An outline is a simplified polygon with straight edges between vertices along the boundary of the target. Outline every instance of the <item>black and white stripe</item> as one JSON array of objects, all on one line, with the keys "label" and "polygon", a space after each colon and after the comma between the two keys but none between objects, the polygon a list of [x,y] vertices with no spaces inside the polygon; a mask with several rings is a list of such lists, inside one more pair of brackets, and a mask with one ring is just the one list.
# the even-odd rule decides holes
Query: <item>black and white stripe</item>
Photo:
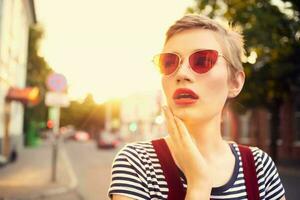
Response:
[{"label": "black and white stripe", "polygon": [[[109,191],[110,198],[114,194],[119,194],[139,200],[149,199],[154,200],[167,199],[168,188],[156,154],[151,142],[139,142],[126,145],[118,154],[115,158],[112,168],[112,179]],[[254,156],[257,175],[258,175],[258,180],[260,196],[261,200],[271,200],[280,199],[284,194],[284,190],[275,165],[271,158],[264,152],[260,149],[256,147],[251,147],[251,150]],[[237,161],[234,172],[230,180],[224,185],[220,187],[212,189],[211,199],[227,199],[234,200],[247,199],[243,170],[240,153],[237,144],[232,143],[231,147]],[[183,173],[181,173],[181,179],[184,187],[187,187],[185,178]]]}]

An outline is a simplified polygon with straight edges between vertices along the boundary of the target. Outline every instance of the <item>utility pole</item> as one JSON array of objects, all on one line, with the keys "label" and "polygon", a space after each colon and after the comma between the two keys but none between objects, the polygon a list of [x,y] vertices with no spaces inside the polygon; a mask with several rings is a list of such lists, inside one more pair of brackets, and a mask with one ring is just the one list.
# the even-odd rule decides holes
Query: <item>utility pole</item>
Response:
[{"label": "utility pole", "polygon": [[59,130],[60,124],[60,107],[51,107],[49,111],[51,120],[53,120],[53,130],[52,135],[53,139],[52,148],[52,155],[51,180],[52,182],[56,182],[57,180],[57,161],[59,148],[60,134]]}]

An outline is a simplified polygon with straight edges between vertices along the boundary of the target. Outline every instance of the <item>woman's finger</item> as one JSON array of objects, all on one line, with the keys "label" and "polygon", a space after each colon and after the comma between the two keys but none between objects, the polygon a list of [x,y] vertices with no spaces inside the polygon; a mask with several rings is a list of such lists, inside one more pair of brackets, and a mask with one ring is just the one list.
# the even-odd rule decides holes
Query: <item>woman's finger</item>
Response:
[{"label": "woman's finger", "polygon": [[179,137],[180,133],[178,133],[178,129],[175,122],[173,114],[171,112],[167,106],[163,106],[163,108],[164,114],[166,118],[166,122],[169,134],[170,135],[172,140],[177,144],[180,142],[178,140],[181,138]]},{"label": "woman's finger", "polygon": [[192,137],[189,133],[183,121],[177,117],[175,115],[174,118],[176,125],[177,123],[178,131],[182,136],[182,143],[186,148],[190,148],[191,151],[192,149],[197,152],[198,158],[201,163],[205,163],[205,161],[204,159],[197,148],[193,138]]},{"label": "woman's finger", "polygon": [[183,141],[188,143],[188,145],[194,142],[193,141],[193,140],[186,127],[183,121],[177,117],[175,116],[174,115],[174,120],[176,124],[176,126],[181,137],[180,136],[181,140],[185,140]]}]

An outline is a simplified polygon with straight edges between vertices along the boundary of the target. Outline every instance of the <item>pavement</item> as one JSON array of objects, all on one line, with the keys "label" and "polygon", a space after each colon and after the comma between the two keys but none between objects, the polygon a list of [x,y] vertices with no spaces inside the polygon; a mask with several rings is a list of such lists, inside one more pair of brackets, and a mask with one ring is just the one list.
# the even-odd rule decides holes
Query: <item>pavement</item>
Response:
[{"label": "pavement", "polygon": [[62,142],[59,146],[59,151],[57,161],[57,179],[55,182],[51,181],[52,177],[51,168],[52,170],[52,144],[50,140],[44,140],[40,146],[36,147],[22,149],[19,153],[17,161],[14,162],[0,168],[0,200],[20,200],[57,199],[64,200],[79,199],[79,200],[83,199],[77,190],[77,180]]}]

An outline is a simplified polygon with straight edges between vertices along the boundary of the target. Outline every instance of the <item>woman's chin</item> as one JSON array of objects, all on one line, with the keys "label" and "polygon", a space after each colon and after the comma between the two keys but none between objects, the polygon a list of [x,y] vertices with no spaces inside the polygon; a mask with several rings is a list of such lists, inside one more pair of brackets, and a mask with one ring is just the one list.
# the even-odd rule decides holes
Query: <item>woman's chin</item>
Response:
[{"label": "woman's chin", "polygon": [[199,113],[198,115],[191,110],[185,109],[174,109],[173,112],[174,115],[183,121],[187,122],[186,121],[196,120],[196,118],[199,118]]},{"label": "woman's chin", "polygon": [[208,120],[209,116],[209,115],[204,114],[203,116],[204,112],[198,109],[183,109],[179,108],[179,109],[175,107],[176,108],[172,109],[173,114],[184,122],[187,123],[197,123],[202,122]]}]

